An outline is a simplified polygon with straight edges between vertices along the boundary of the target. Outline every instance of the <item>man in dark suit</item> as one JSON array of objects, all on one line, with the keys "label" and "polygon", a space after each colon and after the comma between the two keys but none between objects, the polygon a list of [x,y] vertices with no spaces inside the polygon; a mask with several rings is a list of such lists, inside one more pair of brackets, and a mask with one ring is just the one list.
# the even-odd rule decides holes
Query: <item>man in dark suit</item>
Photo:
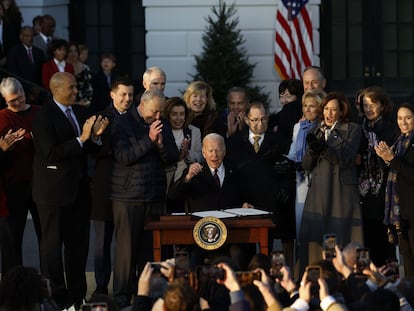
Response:
[{"label": "man in dark suit", "polygon": [[30,82],[41,85],[42,81],[42,65],[45,61],[44,53],[38,48],[33,45],[34,30],[29,26],[23,26],[19,36],[21,43],[11,48],[8,54],[6,66],[9,71],[14,74],[20,79],[22,78]]},{"label": "man in dark suit", "polygon": [[276,229],[272,234],[273,237],[281,238],[290,237],[289,231],[294,234],[294,209],[288,209],[284,208],[288,200],[295,200],[289,196],[289,175],[290,167],[286,161],[286,167],[280,167],[280,163],[284,163],[283,150],[288,150],[289,141],[285,139],[280,135],[274,132],[268,131],[268,115],[262,103],[254,103],[247,109],[245,120],[247,127],[229,138],[227,142],[227,160],[238,180],[242,181],[240,187],[242,193],[246,196],[246,200],[257,208],[273,212],[275,216]]},{"label": "man in dark suit", "polygon": [[237,191],[237,186],[233,174],[223,162],[226,152],[226,148],[223,137],[215,133],[207,135],[203,140],[202,149],[202,153],[205,159],[204,163],[192,163],[189,167],[183,174],[183,176],[170,186],[168,197],[172,199],[185,199],[188,212],[204,211],[209,210],[218,210],[228,208],[232,206],[241,206],[241,200]]},{"label": "man in dark suit", "polygon": [[[113,164],[114,160],[113,157],[110,131],[107,129],[102,136],[102,146],[98,152],[94,155],[95,163],[95,170],[92,178],[91,189],[92,200],[91,217],[93,221],[95,231],[94,252],[94,261],[96,288],[93,294],[108,294],[108,285],[112,271],[111,266],[111,244],[114,231],[114,225],[112,211],[112,203],[110,199],[110,194]],[[112,88],[110,93],[112,100],[112,104],[104,109],[101,114],[107,116],[110,121],[109,128],[113,125],[116,118],[128,112],[133,100],[133,96],[134,88],[133,83],[129,78],[119,77],[112,82]]]},{"label": "man in dark suit", "polygon": [[37,47],[43,51],[46,60],[52,59],[53,55],[49,55],[49,53],[48,48],[49,44],[53,38],[56,26],[56,22],[54,17],[48,14],[46,14],[41,17],[40,24],[41,30],[36,36],[35,34],[33,45]]},{"label": "man in dark suit", "polygon": [[[69,73],[59,72],[52,76],[49,84],[54,99],[43,106],[36,116],[33,126],[35,149],[33,169],[33,198],[38,207],[42,233],[41,250],[41,266],[42,274],[51,281],[52,295],[59,307],[66,308],[74,304],[78,311],[87,291],[85,272],[86,261],[88,252],[90,207],[89,202],[89,190],[85,149],[94,144],[89,139],[99,142],[99,137],[103,132],[108,124],[107,118],[93,116],[87,119],[81,115],[80,107],[71,107],[75,103],[77,92],[75,77]],[[62,247],[64,251],[64,261],[62,257]]]}]

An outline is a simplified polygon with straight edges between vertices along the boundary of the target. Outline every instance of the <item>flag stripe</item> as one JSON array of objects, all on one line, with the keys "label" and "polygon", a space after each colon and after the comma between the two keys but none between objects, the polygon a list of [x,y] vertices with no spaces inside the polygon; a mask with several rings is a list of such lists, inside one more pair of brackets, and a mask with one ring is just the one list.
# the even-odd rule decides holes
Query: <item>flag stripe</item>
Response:
[{"label": "flag stripe", "polygon": [[274,57],[275,67],[282,79],[296,78],[300,79],[303,71],[306,67],[312,65],[313,53],[313,39],[311,18],[307,8],[307,1],[301,0],[291,0],[289,1],[297,11],[290,11],[293,20],[289,20],[289,9],[283,4],[282,0],[280,0],[278,10],[276,14],[276,24]]}]

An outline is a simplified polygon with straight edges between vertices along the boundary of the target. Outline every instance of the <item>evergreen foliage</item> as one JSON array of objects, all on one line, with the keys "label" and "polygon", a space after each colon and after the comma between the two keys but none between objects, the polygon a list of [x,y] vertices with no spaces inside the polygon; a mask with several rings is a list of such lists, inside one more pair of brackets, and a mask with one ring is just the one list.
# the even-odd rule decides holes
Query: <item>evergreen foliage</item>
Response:
[{"label": "evergreen foliage", "polygon": [[240,29],[237,29],[239,21],[238,17],[234,17],[236,10],[234,4],[227,6],[225,2],[217,8],[213,6],[212,11],[213,15],[206,18],[208,24],[202,38],[204,46],[201,55],[195,56],[196,63],[195,67],[197,73],[191,77],[195,80],[201,80],[210,84],[213,89],[213,96],[217,104],[218,110],[223,110],[227,106],[226,101],[227,91],[232,87],[236,86],[245,88],[251,101],[262,101],[267,107],[269,103],[269,94],[262,92],[262,88],[257,86],[252,85],[252,81],[253,71],[256,64],[251,64],[246,54],[246,50],[243,46],[245,41]]}]

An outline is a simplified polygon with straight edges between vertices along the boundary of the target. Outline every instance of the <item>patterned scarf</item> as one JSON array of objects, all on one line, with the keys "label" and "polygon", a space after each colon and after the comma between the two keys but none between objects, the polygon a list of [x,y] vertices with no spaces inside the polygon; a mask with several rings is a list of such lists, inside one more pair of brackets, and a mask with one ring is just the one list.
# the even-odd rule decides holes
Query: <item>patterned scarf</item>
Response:
[{"label": "patterned scarf", "polygon": [[381,187],[383,183],[383,176],[384,172],[381,160],[376,154],[374,147],[378,144],[378,139],[376,133],[367,125],[367,121],[368,120],[364,119],[362,129],[363,129],[363,133],[367,139],[368,143],[367,149],[365,151],[362,155],[361,171],[359,177],[359,191],[362,196],[366,196],[369,192],[370,193],[376,196],[379,194]]},{"label": "patterned scarf", "polygon": [[[400,217],[399,196],[397,184],[397,177],[398,173],[395,169],[390,169],[387,180],[385,198],[385,208],[384,225],[393,225],[399,228],[400,226]],[[407,135],[400,135],[396,142],[394,144],[395,156],[398,158],[402,158],[410,146],[412,142],[414,135],[414,131],[412,131]]]}]

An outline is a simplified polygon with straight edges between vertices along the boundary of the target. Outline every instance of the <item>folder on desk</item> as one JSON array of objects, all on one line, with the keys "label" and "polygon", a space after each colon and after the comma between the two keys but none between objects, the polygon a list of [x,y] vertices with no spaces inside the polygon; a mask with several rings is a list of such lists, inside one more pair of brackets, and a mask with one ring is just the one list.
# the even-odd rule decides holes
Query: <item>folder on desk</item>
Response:
[{"label": "folder on desk", "polygon": [[258,209],[252,208],[230,208],[228,209],[220,210],[202,211],[198,212],[194,212],[190,215],[203,218],[204,217],[215,217],[220,219],[227,218],[237,217],[254,216],[268,215],[271,213],[270,212]]}]

